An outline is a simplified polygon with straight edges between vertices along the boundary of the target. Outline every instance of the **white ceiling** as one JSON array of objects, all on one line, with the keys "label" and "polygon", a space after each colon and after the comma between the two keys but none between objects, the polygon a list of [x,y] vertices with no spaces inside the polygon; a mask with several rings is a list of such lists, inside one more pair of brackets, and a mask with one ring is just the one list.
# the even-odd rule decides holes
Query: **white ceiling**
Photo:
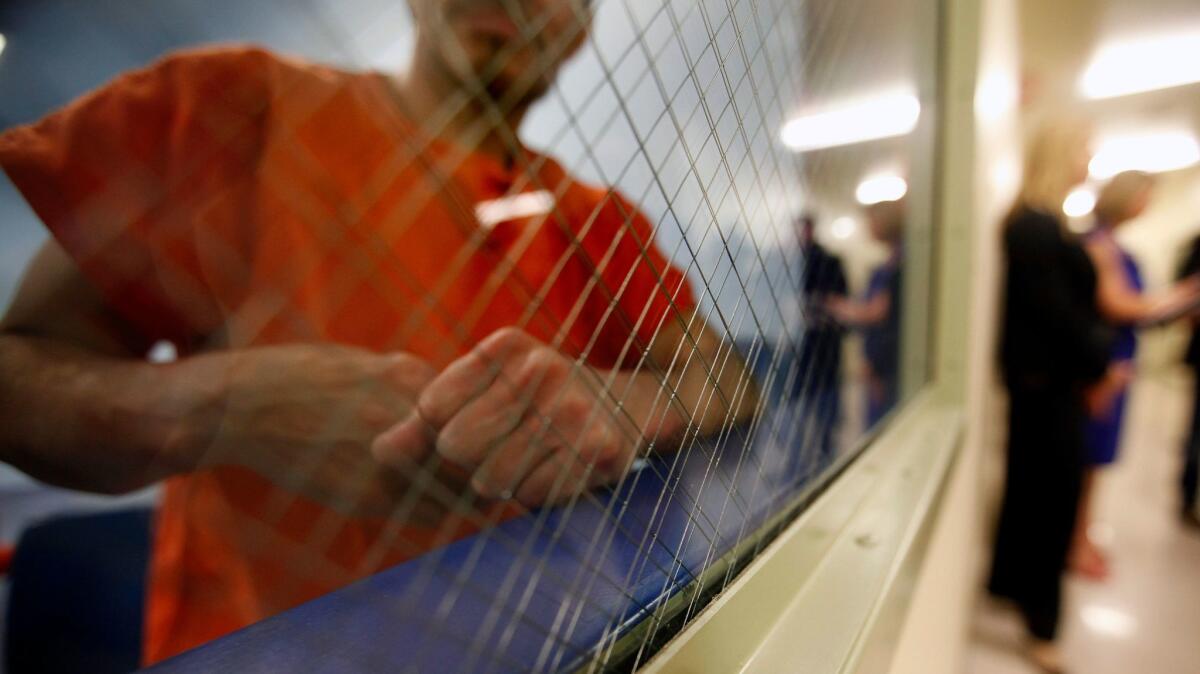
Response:
[{"label": "white ceiling", "polygon": [[1200,3],[1196,0],[1020,0],[1021,18],[1021,48],[1024,64],[1027,106],[1031,112],[1068,105],[1080,105],[1096,119],[1098,130],[1185,124],[1200,132],[1200,84],[1097,102],[1082,102],[1077,89],[1079,76],[1097,48],[1112,41],[1189,29],[1200,30]]}]

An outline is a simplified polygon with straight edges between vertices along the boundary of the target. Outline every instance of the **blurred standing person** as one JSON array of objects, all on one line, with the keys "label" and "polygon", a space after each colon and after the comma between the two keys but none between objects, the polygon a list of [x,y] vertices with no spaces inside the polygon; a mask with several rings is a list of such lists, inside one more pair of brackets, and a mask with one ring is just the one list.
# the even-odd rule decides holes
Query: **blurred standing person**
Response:
[{"label": "blurred standing person", "polygon": [[816,429],[810,435],[818,445],[819,454],[823,459],[835,453],[835,433],[841,417],[842,344],[845,329],[824,309],[829,300],[847,298],[848,286],[842,262],[817,241],[815,234],[816,222],[813,214],[804,214],[796,222],[802,268],[800,280],[804,327],[798,349],[798,363],[790,398],[797,403],[799,420],[802,429]]},{"label": "blurred standing person", "polygon": [[867,405],[866,428],[871,429],[895,406],[898,396],[898,384],[900,333],[900,309],[903,259],[902,242],[904,223],[904,205],[901,200],[868,205],[865,210],[872,237],[887,248],[888,258],[872,272],[866,293],[861,300],[833,298],[828,304],[831,314],[843,324],[861,329],[864,337],[864,355],[866,362]]},{"label": "blurred standing person", "polygon": [[[1197,512],[1198,500],[1198,483],[1200,483],[1200,317],[1193,317],[1191,337],[1183,360],[1193,372],[1195,393],[1190,431],[1184,447],[1183,470],[1181,476],[1181,518],[1185,525],[1200,532],[1200,516]],[[1196,237],[1192,242],[1188,253],[1179,271],[1179,278],[1193,277],[1200,272],[1200,237]]]},{"label": "blurred standing person", "polygon": [[1187,281],[1160,295],[1144,295],[1144,283],[1136,260],[1119,244],[1114,235],[1117,228],[1138,217],[1145,211],[1151,199],[1154,183],[1150,174],[1133,171],[1118,174],[1101,191],[1094,211],[1096,226],[1085,238],[1085,247],[1097,271],[1097,304],[1102,317],[1115,329],[1108,375],[1087,393],[1088,418],[1085,427],[1086,460],[1076,529],[1070,559],[1072,569],[1091,579],[1102,580],[1110,574],[1107,557],[1090,537],[1091,512],[1097,469],[1110,465],[1117,459],[1129,385],[1132,381],[1137,343],[1136,327],[1160,321],[1177,312],[1196,295],[1196,283]]},{"label": "blurred standing person", "polygon": [[1056,643],[1062,600],[1062,578],[1073,533],[1083,470],[1084,389],[1105,377],[1112,337],[1095,309],[1096,274],[1082,243],[1066,229],[1061,206],[1070,189],[1087,178],[1088,136],[1086,124],[1058,123],[1039,128],[1027,153],[1024,180],[1018,200],[1003,227],[1007,271],[1001,344],[1001,364],[1010,399],[1006,481],[988,589],[992,595],[1016,602],[1032,638],[1028,656],[1046,672],[1063,671]]}]

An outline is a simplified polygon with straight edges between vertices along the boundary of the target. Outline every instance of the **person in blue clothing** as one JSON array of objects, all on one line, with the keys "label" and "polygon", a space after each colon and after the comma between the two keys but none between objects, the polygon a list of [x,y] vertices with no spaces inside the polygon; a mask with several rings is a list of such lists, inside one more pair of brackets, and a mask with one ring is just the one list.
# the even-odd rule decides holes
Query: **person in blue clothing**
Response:
[{"label": "person in blue clothing", "polygon": [[888,258],[873,271],[864,296],[859,300],[832,298],[828,305],[830,313],[843,325],[860,329],[863,335],[863,347],[867,370],[866,380],[867,396],[866,428],[872,428],[893,409],[898,399],[899,371],[902,264],[902,242],[905,210],[902,200],[875,204],[865,207],[871,235],[888,249]]},{"label": "person in blue clothing", "polygon": [[1196,294],[1197,283],[1188,279],[1161,295],[1146,295],[1143,279],[1136,260],[1116,241],[1115,230],[1144,213],[1152,196],[1153,178],[1145,173],[1131,171],[1117,175],[1101,190],[1095,210],[1095,227],[1085,238],[1086,248],[1097,271],[1097,305],[1102,317],[1114,327],[1115,338],[1110,353],[1110,365],[1107,375],[1086,393],[1089,415],[1085,425],[1086,469],[1080,501],[1078,521],[1070,561],[1073,570],[1091,579],[1102,580],[1109,574],[1109,565],[1104,553],[1089,536],[1091,503],[1098,469],[1113,464],[1117,459],[1122,427],[1126,412],[1128,388],[1133,376],[1138,326],[1158,322],[1179,312]]}]

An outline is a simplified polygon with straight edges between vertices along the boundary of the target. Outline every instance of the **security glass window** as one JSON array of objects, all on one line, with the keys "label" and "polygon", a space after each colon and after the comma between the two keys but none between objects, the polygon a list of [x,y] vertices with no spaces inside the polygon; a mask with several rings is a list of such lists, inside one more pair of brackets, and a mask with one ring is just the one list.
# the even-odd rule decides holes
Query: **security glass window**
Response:
[{"label": "security glass window", "polygon": [[[104,641],[91,656],[193,672],[219,667],[297,671],[330,661],[349,671],[593,671],[637,668],[702,611],[928,381],[937,3],[914,0],[349,0],[84,3],[40,0],[0,7],[7,44],[0,65],[1,104],[0,162],[10,181],[1,194],[4,319],[0,353],[5,399],[1,490],[40,483],[109,494],[155,488],[139,502],[145,561],[115,566],[146,587],[131,642]],[[46,664],[77,656],[29,639],[9,646],[9,657]]]}]

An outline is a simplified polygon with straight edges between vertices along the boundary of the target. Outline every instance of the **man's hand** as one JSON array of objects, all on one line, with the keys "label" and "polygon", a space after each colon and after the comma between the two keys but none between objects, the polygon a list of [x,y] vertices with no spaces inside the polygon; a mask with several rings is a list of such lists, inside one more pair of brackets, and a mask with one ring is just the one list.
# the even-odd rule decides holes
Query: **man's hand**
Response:
[{"label": "man's hand", "polygon": [[[530,506],[565,498],[623,475],[641,446],[670,447],[688,430],[704,435],[751,419],[757,408],[757,390],[732,346],[692,316],[664,322],[649,344],[644,372],[597,372],[583,368],[517,330],[498,332],[438,377],[428,365],[409,355],[384,355],[332,344],[259,347],[191,356],[166,366],[147,363],[123,339],[134,331],[114,314],[64,251],[51,242],[45,246],[0,325],[0,460],[46,483],[114,495],[209,466],[245,466],[288,488],[352,514],[400,518],[410,523],[434,523],[470,492],[470,480],[482,495],[517,497]],[[611,383],[612,396],[604,392],[599,378]]]},{"label": "man's hand", "polygon": [[410,415],[422,390],[436,374],[424,361],[407,354],[380,354],[343,346],[322,344],[266,347],[201,356],[170,366],[187,370],[178,374],[191,385],[205,379],[214,394],[206,398],[212,402],[193,416],[187,427],[196,430],[182,440],[191,446],[196,466],[231,464],[250,468],[287,488],[345,512],[356,515],[401,516],[414,523],[435,521],[443,512],[427,492],[435,486],[428,474],[421,480],[422,493],[410,493],[420,473],[434,470],[419,453],[410,454],[414,460],[382,466],[373,457],[369,449],[379,434]]},{"label": "man's hand", "polygon": [[[406,420],[382,435],[374,446],[375,455],[386,464],[401,465],[419,459],[414,453],[421,445],[470,474],[470,486],[484,498],[514,498],[527,507],[562,502],[588,489],[615,481],[629,469],[641,444],[641,429],[621,414],[614,400],[583,380],[593,373],[519,330],[507,328],[492,335],[434,379],[420,396],[417,410]],[[632,375],[617,373],[622,382],[613,387],[619,396]]]}]

